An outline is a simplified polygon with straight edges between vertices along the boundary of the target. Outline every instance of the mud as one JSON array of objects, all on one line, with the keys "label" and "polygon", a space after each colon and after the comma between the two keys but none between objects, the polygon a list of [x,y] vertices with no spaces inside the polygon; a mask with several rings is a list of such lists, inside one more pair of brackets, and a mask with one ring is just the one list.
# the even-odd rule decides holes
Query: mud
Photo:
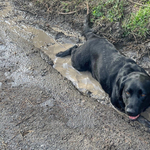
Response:
[{"label": "mud", "polygon": [[[68,70],[73,68],[68,63],[69,58],[62,63],[65,59],[59,60],[53,55],[57,52],[53,49],[62,50],[82,40],[78,33],[72,34],[74,32],[65,31],[63,35],[56,27],[50,27],[46,32],[42,30],[43,26],[39,30],[39,26],[30,26],[27,22],[33,23],[30,20],[39,21],[21,11],[14,9],[13,5],[6,1],[0,1],[0,67],[0,96],[0,149],[48,149],[52,150],[59,149],[76,149],[83,150],[92,149],[96,150],[101,149],[144,149],[142,150],[149,149],[150,144],[149,139],[149,128],[146,128],[137,121],[132,122],[126,117],[119,114],[107,104],[107,102],[104,98],[105,105],[98,102],[97,99],[82,95],[73,85],[73,84],[60,74],[52,67],[53,63],[51,59],[47,55],[49,54],[54,61],[54,67],[63,70],[63,66],[68,69],[64,72],[65,76],[68,72],[69,77],[75,78],[74,72]],[[77,83],[83,82],[84,77]],[[79,71],[77,75],[81,78]],[[87,83],[90,81],[87,78]],[[78,76],[76,79],[79,80]]]}]

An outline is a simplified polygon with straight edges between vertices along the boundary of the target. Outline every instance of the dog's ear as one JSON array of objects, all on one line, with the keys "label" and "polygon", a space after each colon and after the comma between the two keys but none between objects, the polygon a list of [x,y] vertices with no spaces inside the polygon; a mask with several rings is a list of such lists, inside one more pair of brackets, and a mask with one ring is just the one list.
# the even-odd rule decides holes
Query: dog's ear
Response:
[{"label": "dog's ear", "polygon": [[122,92],[127,78],[126,77],[122,77],[117,79],[115,85],[114,83],[114,87],[112,91],[111,98],[111,103],[117,108],[121,110],[125,109],[124,108],[124,104],[122,98]]},{"label": "dog's ear", "polygon": [[116,86],[117,86],[119,91],[119,95],[122,95],[122,92],[124,87],[127,80],[127,76],[126,76],[119,78],[116,82]]}]

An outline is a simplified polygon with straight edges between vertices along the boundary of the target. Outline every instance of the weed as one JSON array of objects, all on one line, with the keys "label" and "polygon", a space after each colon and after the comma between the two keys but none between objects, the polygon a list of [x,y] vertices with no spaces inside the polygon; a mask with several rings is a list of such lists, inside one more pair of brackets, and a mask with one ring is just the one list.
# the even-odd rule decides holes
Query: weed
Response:
[{"label": "weed", "polygon": [[115,21],[120,21],[124,14],[123,11],[124,13],[124,7],[126,3],[126,1],[124,0],[103,0],[102,2],[101,0],[97,7],[94,7],[92,13],[95,18],[97,18],[101,17],[101,19],[104,18],[112,22]]},{"label": "weed", "polygon": [[102,7],[103,9],[102,5],[98,5],[100,6],[94,7],[92,12],[93,16],[97,17],[95,18],[102,17],[104,15],[103,11]]},{"label": "weed", "polygon": [[123,27],[125,31],[125,36],[129,35],[130,34],[131,34],[138,37],[144,37],[142,36],[146,37],[147,33],[149,32],[148,25],[150,25],[150,18],[149,20],[150,12],[150,5],[146,6],[148,7],[140,7],[139,11],[135,12],[137,13],[132,13],[128,20],[124,22],[126,23],[123,24]]}]

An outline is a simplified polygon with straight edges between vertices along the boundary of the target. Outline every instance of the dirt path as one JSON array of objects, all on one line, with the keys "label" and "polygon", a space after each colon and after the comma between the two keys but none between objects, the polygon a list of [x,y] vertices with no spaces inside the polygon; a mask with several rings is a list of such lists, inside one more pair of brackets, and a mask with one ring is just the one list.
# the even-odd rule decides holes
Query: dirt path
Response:
[{"label": "dirt path", "polygon": [[[21,27],[20,22],[14,22],[13,29],[9,27],[9,22],[13,20],[11,19],[15,17],[18,11],[14,10],[9,12],[6,16],[0,15],[0,121],[0,149],[13,150],[11,149],[20,150],[18,149],[29,150],[33,149],[40,150],[54,150],[58,149],[63,150],[83,150],[118,149],[122,150],[133,149],[142,149],[144,150],[149,149],[150,145],[149,133],[137,122],[132,122],[117,113],[116,111],[109,107],[99,103],[95,100],[86,96],[81,95],[79,91],[73,86],[71,82],[67,80],[56,71],[55,71],[51,65],[51,61],[46,62],[41,58],[42,54],[39,49],[35,48],[30,39],[32,35],[24,34],[23,35],[19,32],[13,32],[16,26]],[[0,0],[0,14],[4,14],[6,6],[8,6],[8,2]],[[27,20],[22,19],[22,23]]]}]

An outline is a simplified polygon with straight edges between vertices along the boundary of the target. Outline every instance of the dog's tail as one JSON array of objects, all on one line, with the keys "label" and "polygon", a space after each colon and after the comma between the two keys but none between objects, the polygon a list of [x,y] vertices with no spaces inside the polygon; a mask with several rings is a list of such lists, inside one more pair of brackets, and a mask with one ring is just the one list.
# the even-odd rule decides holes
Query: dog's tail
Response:
[{"label": "dog's tail", "polygon": [[89,26],[90,22],[90,19],[89,6],[87,1],[87,13],[83,26],[83,35],[85,36],[86,40],[88,39],[91,34],[92,33],[93,33],[91,28]]},{"label": "dog's tail", "polygon": [[[90,34],[94,34],[93,33],[89,26],[90,20],[90,16],[88,2],[87,3],[87,13],[86,18],[84,22],[83,29],[83,35],[85,36],[86,40],[90,38],[89,37],[92,35]],[[72,50],[78,47],[76,46],[78,45],[74,45],[74,46],[70,48],[65,51],[57,53],[56,56],[59,57],[64,57],[70,55],[71,55]]]}]

